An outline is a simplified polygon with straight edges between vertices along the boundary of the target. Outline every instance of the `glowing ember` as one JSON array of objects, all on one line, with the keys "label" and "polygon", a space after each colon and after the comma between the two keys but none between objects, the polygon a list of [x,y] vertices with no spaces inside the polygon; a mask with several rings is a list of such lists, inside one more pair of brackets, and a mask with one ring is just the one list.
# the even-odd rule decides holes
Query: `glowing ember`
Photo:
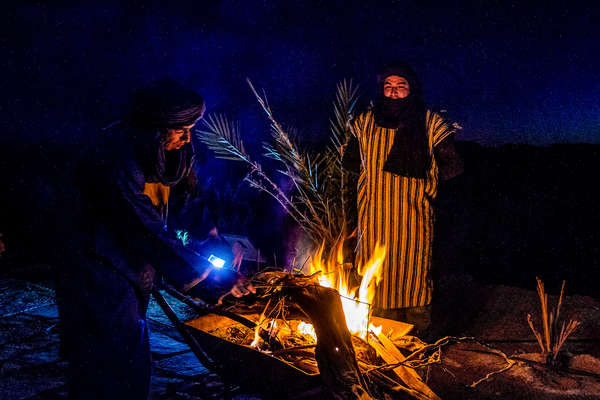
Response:
[{"label": "glowing ember", "polygon": [[250,345],[252,347],[257,348],[260,340],[259,331],[260,333],[260,325],[259,325],[255,328],[254,335],[254,339]]},{"label": "glowing ember", "polygon": [[313,325],[309,323],[301,322],[300,322],[297,329],[299,333],[308,335],[312,336],[315,341],[316,341],[316,334]]},{"label": "glowing ember", "polygon": [[381,334],[383,326],[374,326],[373,324],[369,324],[369,331],[370,331],[377,336]]},{"label": "glowing ember", "polygon": [[265,308],[260,316],[259,320],[256,327],[254,331],[254,339],[250,346],[254,348],[258,348],[259,343],[260,339],[260,331],[261,327],[265,321],[266,317],[265,318],[265,313],[267,309],[271,302],[270,298]]}]

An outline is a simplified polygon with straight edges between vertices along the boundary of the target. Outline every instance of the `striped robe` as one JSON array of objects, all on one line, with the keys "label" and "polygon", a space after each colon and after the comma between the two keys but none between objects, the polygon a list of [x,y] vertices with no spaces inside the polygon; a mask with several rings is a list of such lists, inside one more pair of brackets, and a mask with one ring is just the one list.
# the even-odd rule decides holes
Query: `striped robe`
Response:
[{"label": "striped robe", "polygon": [[432,285],[430,281],[431,251],[433,235],[434,212],[432,203],[437,193],[438,177],[438,170],[432,149],[455,130],[437,113],[426,111],[426,129],[429,139],[429,146],[433,161],[425,179],[410,178],[383,171],[383,166],[393,143],[395,130],[380,127],[375,124],[372,110],[359,116],[354,122],[355,131],[359,144],[362,162],[358,185],[358,207],[359,261],[363,263],[367,262],[377,242],[387,247],[387,254],[383,266],[383,278],[377,289],[375,300],[375,308],[389,309],[430,305],[432,297]]}]

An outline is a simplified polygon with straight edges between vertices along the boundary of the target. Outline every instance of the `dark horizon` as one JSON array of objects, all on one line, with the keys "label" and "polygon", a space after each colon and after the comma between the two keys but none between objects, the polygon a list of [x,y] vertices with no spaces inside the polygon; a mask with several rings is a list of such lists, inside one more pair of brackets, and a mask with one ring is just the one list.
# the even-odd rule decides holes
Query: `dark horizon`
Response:
[{"label": "dark horizon", "polygon": [[412,2],[390,2],[371,7],[360,2],[326,3],[303,1],[290,5],[229,1],[211,3],[185,2],[166,9],[156,3],[134,2],[127,5],[111,2],[98,6],[90,2],[74,5],[64,2],[55,7],[31,2],[8,11],[5,26],[8,39],[4,66],[7,79],[5,92],[6,116],[3,138],[11,141],[16,135],[22,143],[84,144],[97,128],[117,117],[131,90],[153,79],[169,75],[203,94],[210,112],[224,113],[241,122],[243,139],[257,143],[268,138],[267,124],[244,79],[249,76],[258,88],[264,88],[279,121],[297,128],[304,139],[317,142],[326,134],[336,82],[352,77],[361,87],[363,105],[373,96],[375,71],[386,61],[402,57],[413,65],[423,82],[426,101],[432,109],[445,109],[449,118],[464,127],[456,139],[494,146],[510,143],[545,145],[556,143],[600,143],[600,78],[600,57],[594,50],[600,29],[593,21],[598,12],[594,5],[539,7],[528,5],[498,4],[463,7],[422,5]]}]

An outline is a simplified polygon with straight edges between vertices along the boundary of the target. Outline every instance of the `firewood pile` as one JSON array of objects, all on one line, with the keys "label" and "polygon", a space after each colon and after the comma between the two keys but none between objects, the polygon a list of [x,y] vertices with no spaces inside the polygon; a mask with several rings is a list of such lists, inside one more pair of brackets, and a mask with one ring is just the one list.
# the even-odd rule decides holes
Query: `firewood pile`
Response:
[{"label": "firewood pile", "polygon": [[366,336],[362,338],[349,332],[338,291],[319,285],[315,276],[295,275],[282,272],[265,272],[254,277],[253,282],[258,291],[256,297],[246,298],[225,304],[227,311],[243,316],[253,323],[244,324],[231,321],[227,324],[199,325],[193,321],[189,325],[228,342],[268,355],[309,375],[318,374],[332,396],[341,399],[401,398],[438,399],[424,382],[419,372],[425,371],[427,365],[439,361],[439,347],[428,346],[415,337],[405,335],[412,326],[375,317],[370,320],[382,326],[375,328],[371,325]]}]

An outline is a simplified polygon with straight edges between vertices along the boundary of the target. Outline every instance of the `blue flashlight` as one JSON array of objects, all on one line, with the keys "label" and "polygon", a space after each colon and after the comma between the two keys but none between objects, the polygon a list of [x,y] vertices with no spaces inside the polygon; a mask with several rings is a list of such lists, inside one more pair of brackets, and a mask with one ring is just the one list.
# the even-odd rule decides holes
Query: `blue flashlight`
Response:
[{"label": "blue flashlight", "polygon": [[208,260],[214,267],[219,268],[223,268],[223,267],[225,264],[225,260],[218,257],[212,254],[208,257]]}]

